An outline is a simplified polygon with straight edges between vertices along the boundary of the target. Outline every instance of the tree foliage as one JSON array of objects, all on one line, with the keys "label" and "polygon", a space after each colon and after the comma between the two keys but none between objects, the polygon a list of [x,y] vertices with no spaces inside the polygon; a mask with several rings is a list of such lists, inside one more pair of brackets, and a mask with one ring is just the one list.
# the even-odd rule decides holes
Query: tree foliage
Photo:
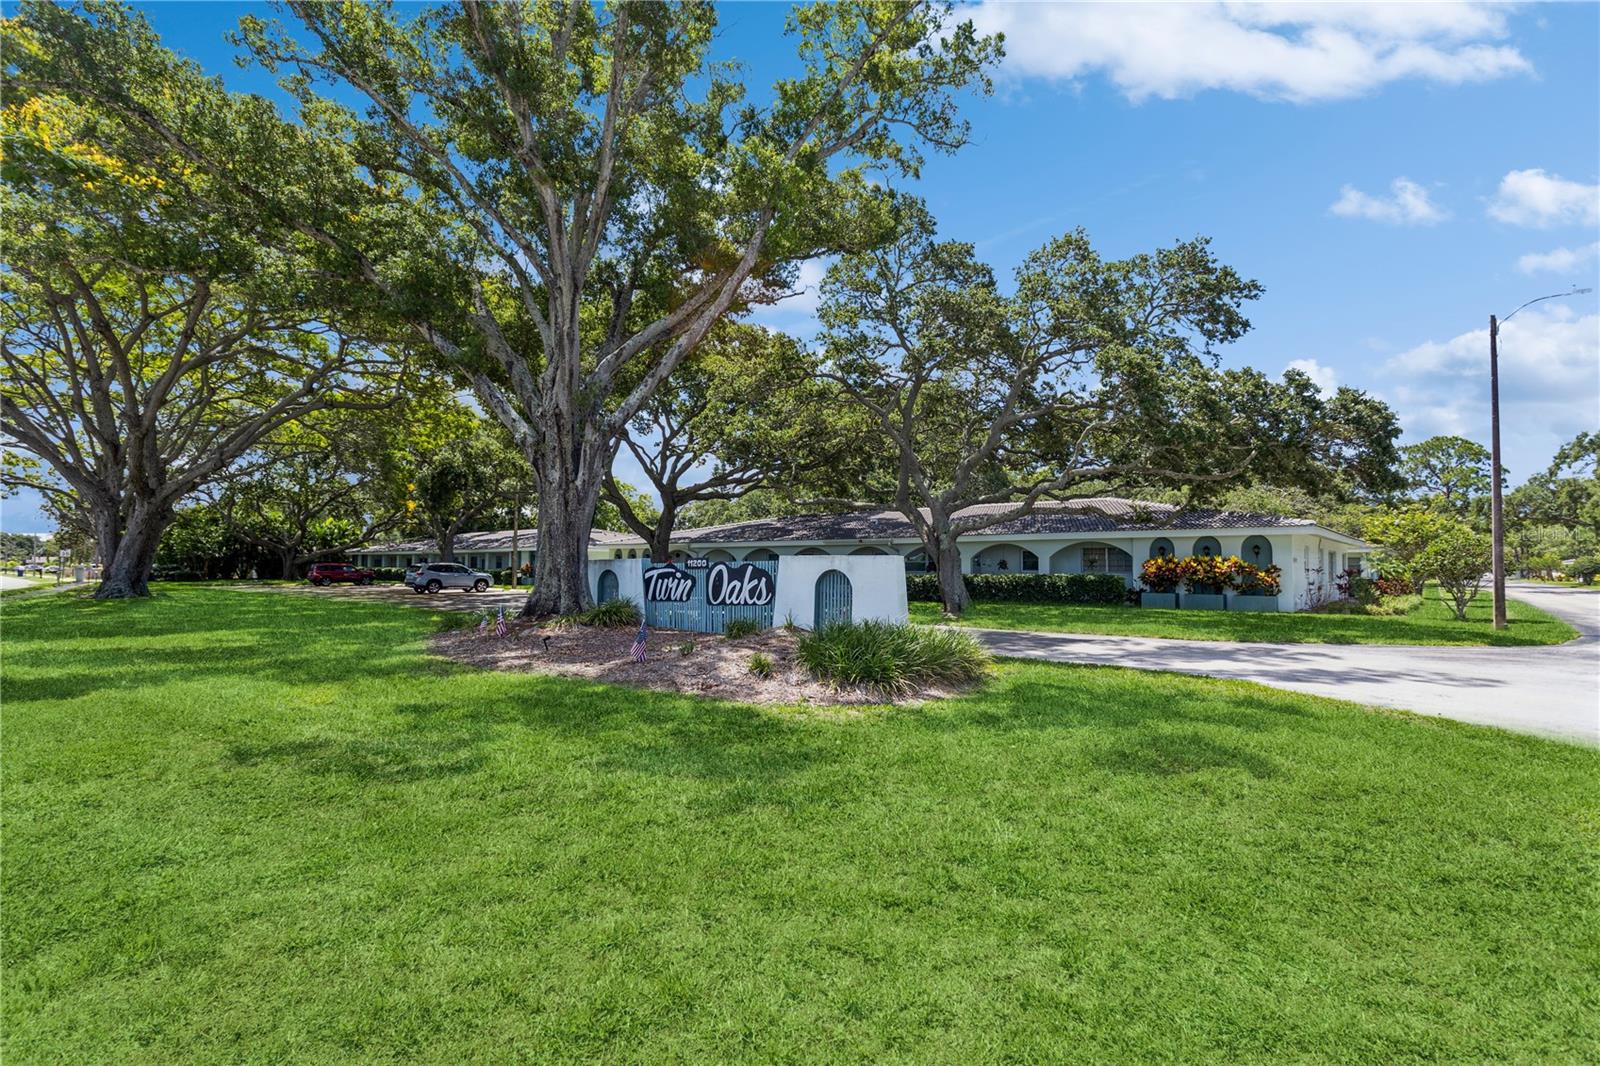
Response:
[{"label": "tree foliage", "polygon": [[825,472],[832,478],[861,462],[860,432],[863,427],[852,406],[841,402],[837,389],[817,375],[816,360],[789,336],[750,325],[725,322],[682,362],[628,426],[620,444],[643,471],[660,504],[651,515],[641,514],[629,503],[614,479],[608,480],[607,500],[616,506],[628,529],[645,539],[655,559],[668,558],[670,538],[683,508],[700,502],[734,500],[764,485],[784,484],[793,490]]},{"label": "tree foliage", "polygon": [[[717,13],[711,4],[468,3],[421,8],[291,2],[293,33],[247,16],[239,39],[300,98],[300,119],[271,151],[245,157],[213,137],[243,111],[253,131],[272,125],[263,107],[192,92],[203,79],[169,55],[126,69],[98,29],[119,17],[137,34],[143,25],[97,7],[95,29],[73,29],[91,48],[49,47],[48,79],[147,129],[222,187],[303,236],[320,254],[316,272],[360,288],[343,290],[348,308],[380,308],[471,379],[480,401],[508,430],[538,475],[540,555],[530,612],[568,612],[586,604],[586,537],[618,433],[718,321],[753,300],[772,298],[805,259],[866,246],[884,235],[888,194],[869,170],[914,177],[925,149],[954,150],[967,139],[954,95],[984,78],[1000,51],[942,4],[853,1],[800,6],[789,19],[799,63],[764,102],[749,102],[731,67],[709,60]],[[187,100],[186,123],[162,111],[169,96]]]},{"label": "tree foliage", "polygon": [[1362,536],[1380,548],[1373,561],[1379,572],[1386,577],[1410,581],[1417,592],[1421,592],[1427,577],[1418,560],[1432,543],[1460,525],[1454,518],[1430,508],[1413,506],[1404,508],[1381,511],[1369,516],[1363,524]]},{"label": "tree foliage", "polygon": [[1440,435],[1401,449],[1400,473],[1405,477],[1410,494],[1435,507],[1460,519],[1467,519],[1482,509],[1480,505],[1491,491],[1491,455],[1487,448],[1460,436]]},{"label": "tree foliage", "polygon": [[[1343,475],[1374,482],[1386,477],[1397,427],[1385,406],[1348,388],[1326,401],[1307,377],[1292,371],[1278,384],[1253,371],[1219,369],[1215,350],[1249,329],[1241,309],[1261,288],[1214,259],[1204,239],[1120,260],[1104,260],[1081,230],[1058,237],[1031,254],[1016,271],[1014,293],[1005,296],[970,244],[937,240],[932,220],[918,203],[902,203],[900,237],[889,246],[843,257],[824,279],[821,315],[831,377],[871,416],[872,427],[896,462],[893,502],[912,524],[938,569],[949,612],[965,606],[956,538],[1025,514],[1042,500],[1102,493],[1118,486],[1224,486],[1257,477],[1321,490]],[[960,513],[978,503],[1010,506]]]},{"label": "tree foliage", "polygon": [[[263,142],[252,106],[186,66],[181,86],[151,81],[152,75],[177,64],[141,22],[118,7],[96,4],[80,10],[30,3],[4,25],[11,90],[4,112],[4,279],[0,429],[49,469],[42,477],[20,481],[72,506],[91,524],[106,571],[97,597],[142,595],[160,534],[184,497],[217,477],[264,438],[313,410],[365,403],[374,379],[387,379],[393,363],[361,330],[336,322],[301,239],[186,158],[167,133],[231,164],[241,154],[273,159],[290,144],[280,126]],[[108,73],[141,90],[138,115],[106,104],[92,89]]]},{"label": "tree foliage", "polygon": [[1435,581],[1440,586],[1441,598],[1448,598],[1458,620],[1465,620],[1467,608],[1479,593],[1484,577],[1491,567],[1492,562],[1490,538],[1460,523],[1453,521],[1417,554],[1413,561],[1414,572],[1422,579]]}]

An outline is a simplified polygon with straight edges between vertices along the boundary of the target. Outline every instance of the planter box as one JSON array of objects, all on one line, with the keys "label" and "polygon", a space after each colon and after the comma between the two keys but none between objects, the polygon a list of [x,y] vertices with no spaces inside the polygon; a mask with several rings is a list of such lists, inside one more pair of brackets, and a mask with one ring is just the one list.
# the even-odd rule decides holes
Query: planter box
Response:
[{"label": "planter box", "polygon": [[1226,596],[1221,594],[1183,593],[1181,601],[1181,608],[1192,610],[1223,610],[1227,609]]},{"label": "planter box", "polygon": [[1146,591],[1141,593],[1139,604],[1141,608],[1155,608],[1176,609],[1178,605],[1178,598],[1176,593],[1159,593]]},{"label": "planter box", "polygon": [[1278,612],[1278,597],[1274,596],[1246,595],[1236,595],[1231,597],[1227,605],[1227,610],[1242,611],[1271,612]]}]

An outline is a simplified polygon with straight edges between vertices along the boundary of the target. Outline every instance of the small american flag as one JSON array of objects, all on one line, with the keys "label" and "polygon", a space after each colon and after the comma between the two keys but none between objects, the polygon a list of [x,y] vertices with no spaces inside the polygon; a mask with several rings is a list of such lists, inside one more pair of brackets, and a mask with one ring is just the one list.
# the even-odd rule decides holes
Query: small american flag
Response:
[{"label": "small american flag", "polygon": [[498,607],[498,615],[494,631],[496,637],[505,637],[507,634],[507,627],[504,616],[504,606]]},{"label": "small american flag", "polygon": [[643,664],[646,660],[647,627],[645,623],[641,621],[641,627],[631,648],[631,657],[634,662]]},{"label": "small american flag", "polygon": [[480,622],[477,628],[478,635],[481,637],[487,633],[488,627],[488,617],[486,612],[480,616]]}]

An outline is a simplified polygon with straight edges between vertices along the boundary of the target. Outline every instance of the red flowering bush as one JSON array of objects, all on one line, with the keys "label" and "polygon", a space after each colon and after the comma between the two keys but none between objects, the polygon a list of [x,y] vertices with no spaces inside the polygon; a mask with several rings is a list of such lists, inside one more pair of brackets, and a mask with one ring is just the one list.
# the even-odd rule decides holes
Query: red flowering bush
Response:
[{"label": "red flowering bush", "polygon": [[1413,582],[1407,578],[1391,576],[1381,576],[1375,579],[1374,583],[1380,596],[1387,597],[1396,597],[1414,594]]},{"label": "red flowering bush", "polygon": [[1157,593],[1171,593],[1183,582],[1185,575],[1185,564],[1189,560],[1181,560],[1174,556],[1157,556],[1146,560],[1141,569],[1141,581],[1151,591]]}]

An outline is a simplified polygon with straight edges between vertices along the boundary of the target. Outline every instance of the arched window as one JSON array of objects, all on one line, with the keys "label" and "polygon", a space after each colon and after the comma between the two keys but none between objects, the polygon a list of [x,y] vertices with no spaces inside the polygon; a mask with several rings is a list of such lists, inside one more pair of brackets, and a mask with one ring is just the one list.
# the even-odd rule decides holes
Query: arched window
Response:
[{"label": "arched window", "polygon": [[804,556],[820,556],[830,554],[822,548],[812,546],[802,549],[796,554]]},{"label": "arched window", "polygon": [[619,594],[619,581],[617,575],[612,569],[608,568],[601,573],[598,580],[597,597],[597,602],[602,604],[617,599]]},{"label": "arched window", "polygon": [[756,562],[769,561],[775,561],[779,558],[777,553],[769,548],[756,548],[748,552],[744,557],[746,561]]},{"label": "arched window", "polygon": [[1220,543],[1213,537],[1203,537],[1196,540],[1192,554],[1199,556],[1221,556],[1221,551]]},{"label": "arched window", "polygon": [[[1016,544],[994,544],[985,547],[972,557],[971,573],[998,572],[1009,573],[1027,569],[1027,556],[1032,555]],[[1033,569],[1037,570],[1037,559],[1035,555]]]},{"label": "arched window", "polygon": [[1153,540],[1150,547],[1149,558],[1162,558],[1171,557],[1174,553],[1173,543],[1168,538],[1158,538]]},{"label": "arched window", "polygon": [[1243,561],[1259,567],[1266,567],[1273,564],[1273,555],[1271,542],[1264,536],[1252,536],[1245,539],[1241,552],[1241,557]]},{"label": "arched window", "polygon": [[734,562],[734,557],[731,552],[719,549],[705,553],[705,559],[709,562]]},{"label": "arched window", "polygon": [[874,546],[862,546],[854,549],[849,553],[852,556],[867,556],[888,554],[884,549]]},{"label": "arched window", "polygon": [[1021,569],[1025,572],[1037,572],[1039,569],[1039,560],[1036,554],[1024,548],[1021,553]]},{"label": "arched window", "polygon": [[908,573],[925,573],[932,572],[934,568],[925,550],[919,549],[907,555],[905,561],[905,568]]}]

